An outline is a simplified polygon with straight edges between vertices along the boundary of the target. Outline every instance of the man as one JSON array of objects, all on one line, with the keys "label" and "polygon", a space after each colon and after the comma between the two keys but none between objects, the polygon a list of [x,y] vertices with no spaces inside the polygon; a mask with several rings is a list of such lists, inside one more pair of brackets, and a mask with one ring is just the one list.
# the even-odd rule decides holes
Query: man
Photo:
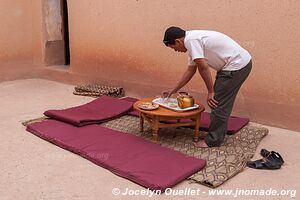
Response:
[{"label": "man", "polygon": [[[232,39],[226,35],[215,31],[198,30],[186,31],[178,27],[170,27],[165,32],[163,41],[166,46],[171,48],[178,52],[188,52],[188,67],[182,77],[172,90],[163,92],[163,97],[169,97],[187,84],[198,70],[205,83],[207,90],[207,105],[211,108],[209,133],[204,139],[197,142],[195,146],[204,148],[207,147],[214,147],[219,146],[223,143],[225,135],[227,131],[227,125],[234,103],[237,94],[241,86],[248,76],[252,68],[251,55],[237,43]],[[210,69],[211,68],[218,72],[214,84],[211,76]]]}]

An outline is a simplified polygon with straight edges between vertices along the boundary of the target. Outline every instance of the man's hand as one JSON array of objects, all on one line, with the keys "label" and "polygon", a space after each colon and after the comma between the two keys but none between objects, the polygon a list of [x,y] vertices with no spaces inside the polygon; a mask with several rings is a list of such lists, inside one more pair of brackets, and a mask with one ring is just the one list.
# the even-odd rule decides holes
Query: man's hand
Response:
[{"label": "man's hand", "polygon": [[191,66],[188,66],[187,70],[185,72],[179,81],[173,89],[174,90],[168,90],[163,92],[162,95],[163,98],[168,98],[173,94],[174,94],[189,82],[196,72],[197,70],[197,66],[195,65]]},{"label": "man's hand", "polygon": [[218,105],[218,100],[217,102],[214,98],[214,93],[208,93],[207,98],[207,103],[208,105],[211,109],[215,109]]},{"label": "man's hand", "polygon": [[171,90],[166,90],[168,91],[163,91],[162,94],[162,98],[168,98],[173,94],[175,93]]}]

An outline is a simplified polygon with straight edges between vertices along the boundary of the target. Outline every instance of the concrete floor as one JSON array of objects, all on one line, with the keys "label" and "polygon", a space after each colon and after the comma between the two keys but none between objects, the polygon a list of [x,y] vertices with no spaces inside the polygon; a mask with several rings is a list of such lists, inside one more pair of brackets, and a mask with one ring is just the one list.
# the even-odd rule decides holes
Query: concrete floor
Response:
[{"label": "concrete floor", "polygon": [[[0,101],[1,105],[0,120],[0,140],[0,200],[9,199],[13,200],[20,199],[38,199],[55,200],[70,199],[74,200],[81,199],[103,199],[107,200],[112,199],[205,199],[232,199],[232,196],[209,196],[209,188],[196,184],[189,184],[186,180],[172,189],[179,190],[188,188],[202,190],[198,195],[188,195],[182,196],[166,195],[156,196],[112,195],[112,188],[119,188],[121,192],[125,192],[126,188],[134,190],[145,190],[142,187],[125,179],[121,178],[102,168],[76,155],[49,143],[25,131],[25,127],[21,126],[22,121],[42,116],[43,111],[50,108],[64,108],[81,104],[89,101],[93,98],[72,95],[73,86],[40,79],[27,79],[0,83]],[[227,189],[231,190],[242,189],[270,190],[270,188],[279,191],[283,189],[300,191],[300,164],[299,149],[300,133],[278,128],[263,126],[269,128],[269,134],[261,143],[254,159],[259,159],[259,149],[264,148],[279,151],[285,160],[285,164],[282,169],[273,171],[254,170],[247,168],[241,173],[221,186],[217,190]],[[283,196],[266,196],[266,199],[290,199],[293,195]],[[234,199],[262,199],[262,196],[240,196]],[[297,199],[297,195],[291,199]]]}]

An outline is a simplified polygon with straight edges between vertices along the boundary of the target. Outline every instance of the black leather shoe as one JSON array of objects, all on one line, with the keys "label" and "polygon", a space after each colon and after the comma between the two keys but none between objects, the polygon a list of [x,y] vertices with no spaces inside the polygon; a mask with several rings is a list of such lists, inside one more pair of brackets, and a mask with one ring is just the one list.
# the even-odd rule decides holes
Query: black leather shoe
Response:
[{"label": "black leather shoe", "polygon": [[273,151],[269,152],[269,151],[265,149],[261,149],[261,152],[260,153],[263,158],[266,158],[273,157],[271,158],[275,160],[279,163],[281,163],[281,166],[284,162],[284,161],[281,155],[277,152]]},{"label": "black leather shoe", "polygon": [[264,149],[262,149],[260,153],[262,155],[263,159],[261,159],[254,161],[248,161],[247,164],[248,167],[256,169],[280,169],[284,162],[283,158],[281,156],[278,152],[273,151],[269,152],[268,150]]}]

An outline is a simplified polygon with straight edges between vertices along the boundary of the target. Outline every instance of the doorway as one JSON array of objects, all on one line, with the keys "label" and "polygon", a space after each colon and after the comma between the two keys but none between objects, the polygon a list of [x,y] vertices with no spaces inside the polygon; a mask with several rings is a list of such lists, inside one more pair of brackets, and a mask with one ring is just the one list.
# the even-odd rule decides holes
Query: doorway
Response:
[{"label": "doorway", "polygon": [[61,66],[64,68],[68,68],[70,64],[70,56],[69,33],[68,10],[68,4],[67,0],[43,0],[43,26],[44,32],[43,30],[44,35],[43,39],[44,43],[44,62],[46,66]]},{"label": "doorway", "polygon": [[69,29],[68,12],[68,7],[67,0],[63,0],[62,3],[63,19],[64,34],[65,50],[65,65],[70,65],[70,60],[69,37]]}]

